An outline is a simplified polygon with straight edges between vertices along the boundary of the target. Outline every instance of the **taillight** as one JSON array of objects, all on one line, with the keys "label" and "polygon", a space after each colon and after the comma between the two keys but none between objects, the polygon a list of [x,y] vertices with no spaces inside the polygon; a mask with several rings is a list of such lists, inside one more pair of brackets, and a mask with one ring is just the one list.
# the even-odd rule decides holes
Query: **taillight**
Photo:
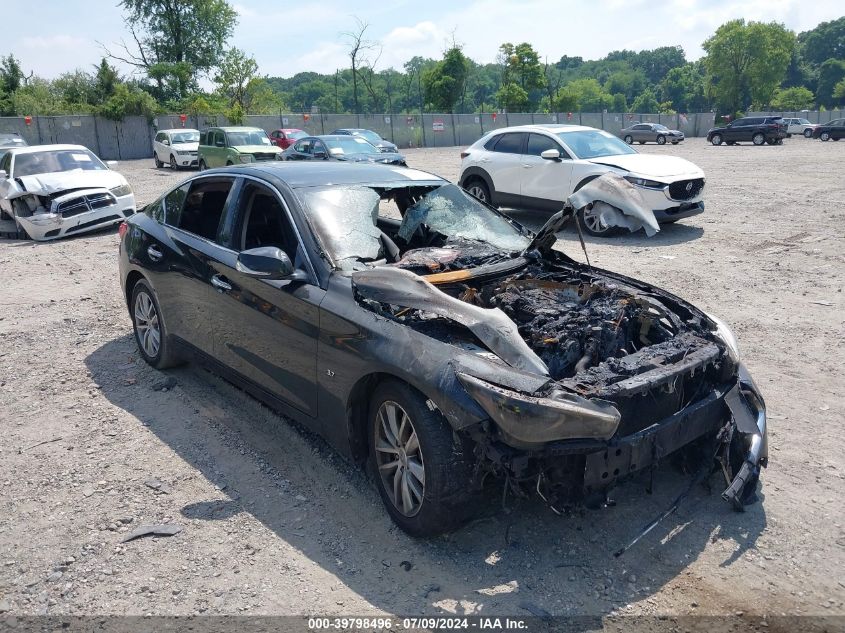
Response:
[{"label": "taillight", "polygon": [[120,239],[123,239],[128,230],[128,224],[124,221],[119,225],[118,232]]},{"label": "taillight", "polygon": [[467,151],[462,151],[460,155],[461,159],[463,159],[469,156],[471,152]]}]

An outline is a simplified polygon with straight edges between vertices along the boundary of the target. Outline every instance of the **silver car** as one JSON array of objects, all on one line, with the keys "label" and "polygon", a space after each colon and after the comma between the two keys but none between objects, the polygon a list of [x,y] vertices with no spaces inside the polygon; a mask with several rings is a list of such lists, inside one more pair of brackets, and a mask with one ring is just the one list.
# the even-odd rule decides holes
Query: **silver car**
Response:
[{"label": "silver car", "polygon": [[684,140],[684,133],[678,130],[672,130],[661,124],[655,123],[636,123],[624,129],[619,133],[625,142],[629,144],[636,142],[643,144],[647,142],[655,142],[662,145],[668,141],[675,145]]}]

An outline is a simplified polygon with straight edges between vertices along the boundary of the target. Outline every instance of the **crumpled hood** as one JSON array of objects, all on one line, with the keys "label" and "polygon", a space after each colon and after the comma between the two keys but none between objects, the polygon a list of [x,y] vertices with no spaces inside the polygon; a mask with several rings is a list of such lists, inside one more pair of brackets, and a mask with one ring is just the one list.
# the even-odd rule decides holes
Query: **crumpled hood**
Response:
[{"label": "crumpled hood", "polygon": [[13,179],[24,187],[25,191],[19,191],[9,195],[9,199],[29,194],[50,195],[67,190],[87,188],[103,188],[110,189],[128,183],[120,173],[109,170],[76,170],[25,176]]},{"label": "crumpled hood", "polygon": [[592,163],[616,167],[635,174],[650,178],[669,178],[682,176],[688,178],[696,178],[703,177],[703,171],[692,163],[679,157],[671,156],[644,154],[625,154],[613,156],[605,156],[589,159]]}]

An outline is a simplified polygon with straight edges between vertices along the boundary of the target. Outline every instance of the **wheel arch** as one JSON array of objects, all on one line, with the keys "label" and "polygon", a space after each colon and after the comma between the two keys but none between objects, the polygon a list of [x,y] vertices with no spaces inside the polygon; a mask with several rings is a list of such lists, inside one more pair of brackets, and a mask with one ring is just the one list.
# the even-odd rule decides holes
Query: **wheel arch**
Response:
[{"label": "wheel arch", "polygon": [[462,188],[466,188],[467,184],[474,179],[481,179],[486,184],[491,196],[491,202],[495,195],[496,190],[491,177],[484,169],[478,167],[472,166],[463,171],[461,175],[458,183]]},{"label": "wheel arch", "polygon": [[146,279],[142,273],[136,270],[132,270],[127,274],[125,286],[125,298],[127,307],[130,307],[132,295],[134,288],[139,281]]}]

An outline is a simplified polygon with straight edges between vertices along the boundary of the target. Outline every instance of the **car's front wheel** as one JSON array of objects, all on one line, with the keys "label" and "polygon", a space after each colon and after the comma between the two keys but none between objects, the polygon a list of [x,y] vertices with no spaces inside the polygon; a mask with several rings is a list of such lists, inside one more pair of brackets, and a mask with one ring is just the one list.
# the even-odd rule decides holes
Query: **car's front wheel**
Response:
[{"label": "car's front wheel", "polygon": [[201,171],[205,171],[207,168],[207,166],[204,160],[200,158],[199,163],[199,170]]},{"label": "car's front wheel", "polygon": [[600,213],[595,209],[593,205],[589,205],[578,212],[578,220],[580,224],[588,234],[597,237],[611,237],[621,234],[620,228],[607,225],[602,221]]},{"label": "car's front wheel", "polygon": [[765,135],[759,132],[752,135],[752,143],[757,146],[761,146],[766,142]]},{"label": "car's front wheel", "polygon": [[175,156],[171,154],[170,159],[170,168],[175,171],[178,170],[178,165]]},{"label": "car's front wheel", "polygon": [[489,205],[492,204],[490,192],[489,188],[485,182],[479,178],[474,178],[468,182],[466,186],[466,191],[479,200]]},{"label": "car's front wheel", "polygon": [[711,140],[712,145],[717,146],[721,145],[722,141],[722,136],[719,134],[716,134],[712,135]]},{"label": "car's front wheel", "polygon": [[171,342],[168,338],[160,308],[153,292],[146,281],[141,280],[136,283],[132,291],[131,306],[131,315],[136,341],[141,355],[147,363],[158,369],[166,369],[179,363]]},{"label": "car's front wheel", "polygon": [[439,412],[422,394],[407,384],[394,380],[381,382],[373,394],[369,412],[369,445],[372,465],[375,472],[378,490],[389,515],[400,528],[413,536],[431,536],[448,531],[458,526],[467,515],[473,495],[471,491],[471,462],[468,449]]},{"label": "car's front wheel", "polygon": [[163,165],[163,163],[159,158],[157,153],[158,152],[154,153],[154,159],[155,167],[160,169]]},{"label": "car's front wheel", "polygon": [[666,144],[666,137],[663,135],[658,135],[656,139],[657,144],[662,145]]},{"label": "car's front wheel", "polygon": [[831,139],[829,132],[825,131],[820,134],[819,138],[823,141],[827,141]]},{"label": "car's front wheel", "polygon": [[804,130],[803,134],[805,138],[812,138],[813,132],[811,131],[813,130],[808,128]]},{"label": "car's front wheel", "polygon": [[624,141],[629,145],[633,143],[633,138],[631,135],[627,135],[624,137]]}]

